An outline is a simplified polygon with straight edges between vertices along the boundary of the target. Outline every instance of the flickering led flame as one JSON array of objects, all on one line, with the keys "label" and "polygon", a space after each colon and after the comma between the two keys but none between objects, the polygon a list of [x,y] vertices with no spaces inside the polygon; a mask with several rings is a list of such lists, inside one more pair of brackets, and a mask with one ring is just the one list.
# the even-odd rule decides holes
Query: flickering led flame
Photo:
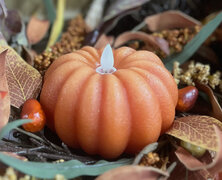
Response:
[{"label": "flickering led flame", "polygon": [[116,71],[116,69],[114,66],[113,68],[114,62],[113,52],[111,47],[110,44],[107,44],[103,51],[103,52],[101,56],[100,62],[101,66],[99,66],[96,70],[97,73],[104,74],[110,74]]}]

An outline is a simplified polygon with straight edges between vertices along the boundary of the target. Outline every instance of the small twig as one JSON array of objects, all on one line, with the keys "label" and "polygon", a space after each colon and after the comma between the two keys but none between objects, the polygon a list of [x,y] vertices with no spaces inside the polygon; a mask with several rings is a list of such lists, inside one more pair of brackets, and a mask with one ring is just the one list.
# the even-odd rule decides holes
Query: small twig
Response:
[{"label": "small twig", "polygon": [[67,154],[71,155],[72,154],[68,147],[67,146],[67,145],[62,142],[62,146],[66,152]]},{"label": "small twig", "polygon": [[9,146],[5,145],[7,146],[0,146],[0,151],[2,151],[13,152],[22,150],[24,148],[19,147],[15,147]]},{"label": "small twig", "polygon": [[64,151],[64,149],[55,144],[51,142],[46,138],[43,136],[42,139],[43,137],[44,141],[52,147],[60,151]]},{"label": "small twig", "polygon": [[4,151],[13,152],[19,155],[28,157],[35,156],[36,156],[38,160],[42,160],[43,159],[47,161],[47,159],[55,160],[62,159],[67,160],[78,159],[78,160],[83,162],[86,164],[92,164],[96,162],[94,159],[89,157],[72,154],[72,153],[67,146],[63,143],[61,147],[49,141],[44,135],[45,134],[40,134],[39,136],[29,132],[23,130],[19,128],[15,128],[17,131],[28,137],[28,142],[24,143],[25,142],[21,143],[13,140],[7,139],[4,138],[0,147],[0,151]]},{"label": "small twig", "polygon": [[64,155],[52,154],[40,152],[32,151],[34,152],[23,152],[19,153],[21,152],[16,152],[16,154],[23,156],[32,156],[43,157],[48,159],[57,160],[61,159],[66,160],[73,160],[74,158],[70,156]]},{"label": "small twig", "polygon": [[[13,146],[12,147],[16,146],[20,146],[21,144],[15,141],[3,138],[1,143],[3,143],[9,146]],[[30,145],[29,144],[29,146],[30,146]]]},{"label": "small twig", "polygon": [[42,146],[44,143],[43,142],[39,142],[39,141],[31,137],[29,139],[34,145],[38,146]]},{"label": "small twig", "polygon": [[17,151],[16,154],[25,154],[23,153],[28,154],[30,153],[28,152],[36,151],[40,150],[45,149],[45,146],[38,146],[40,147],[36,147],[27,149],[21,151]]},{"label": "small twig", "polygon": [[42,138],[34,134],[23,130],[19,128],[15,128],[16,130],[28,136],[36,139],[42,142],[45,142]]}]

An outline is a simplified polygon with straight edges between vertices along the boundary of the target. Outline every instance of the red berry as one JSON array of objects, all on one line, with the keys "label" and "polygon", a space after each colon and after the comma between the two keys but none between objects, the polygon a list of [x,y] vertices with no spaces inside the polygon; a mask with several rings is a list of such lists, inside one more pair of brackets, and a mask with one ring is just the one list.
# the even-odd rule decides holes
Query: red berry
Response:
[{"label": "red berry", "polygon": [[45,125],[46,121],[45,115],[40,104],[37,100],[33,99],[29,99],[24,103],[21,114],[21,118],[24,119],[29,119],[33,120],[33,121],[29,123],[23,124],[23,128],[27,131],[32,132],[37,132],[43,129]]},{"label": "red berry", "polygon": [[178,100],[177,104],[176,109],[177,110],[181,112],[185,112],[190,110],[194,105],[197,99],[198,95],[198,89],[196,87],[192,86],[188,86],[184,88],[178,90]]}]

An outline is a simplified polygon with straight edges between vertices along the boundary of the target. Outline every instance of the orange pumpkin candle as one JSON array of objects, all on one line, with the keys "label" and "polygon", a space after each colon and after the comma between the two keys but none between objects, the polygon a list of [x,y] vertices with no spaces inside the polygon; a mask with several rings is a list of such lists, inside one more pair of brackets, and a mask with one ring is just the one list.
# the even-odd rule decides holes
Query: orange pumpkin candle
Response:
[{"label": "orange pumpkin candle", "polygon": [[178,91],[177,86],[172,76],[164,66],[160,59],[154,53],[147,51],[137,51],[128,47],[124,47],[114,50],[108,45],[103,52],[92,47],[87,46],[72,53],[64,55],[57,59],[50,67],[45,74],[43,88],[41,94],[40,101],[46,114],[48,126],[55,131],[64,143],[74,148],[81,148],[86,152],[90,154],[98,154],[108,159],[117,157],[124,152],[131,153],[136,153],[142,149],[147,144],[157,141],[158,137],[169,128],[174,119],[178,95]]}]

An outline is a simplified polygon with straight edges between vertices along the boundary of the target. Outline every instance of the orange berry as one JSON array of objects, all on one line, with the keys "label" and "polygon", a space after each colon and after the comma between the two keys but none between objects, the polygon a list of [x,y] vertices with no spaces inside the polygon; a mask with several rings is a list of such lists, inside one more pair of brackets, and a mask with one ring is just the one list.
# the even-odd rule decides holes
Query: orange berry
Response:
[{"label": "orange berry", "polygon": [[29,99],[24,103],[21,114],[21,118],[24,119],[29,119],[33,120],[33,121],[29,123],[23,124],[23,128],[27,131],[32,132],[37,132],[43,129],[45,125],[46,121],[45,115],[40,104],[37,100],[33,99]]},{"label": "orange berry", "polygon": [[192,86],[188,86],[184,88],[178,90],[178,100],[177,104],[176,109],[177,110],[181,112],[185,112],[190,110],[194,105],[197,99],[198,95],[198,89],[196,87]]}]

